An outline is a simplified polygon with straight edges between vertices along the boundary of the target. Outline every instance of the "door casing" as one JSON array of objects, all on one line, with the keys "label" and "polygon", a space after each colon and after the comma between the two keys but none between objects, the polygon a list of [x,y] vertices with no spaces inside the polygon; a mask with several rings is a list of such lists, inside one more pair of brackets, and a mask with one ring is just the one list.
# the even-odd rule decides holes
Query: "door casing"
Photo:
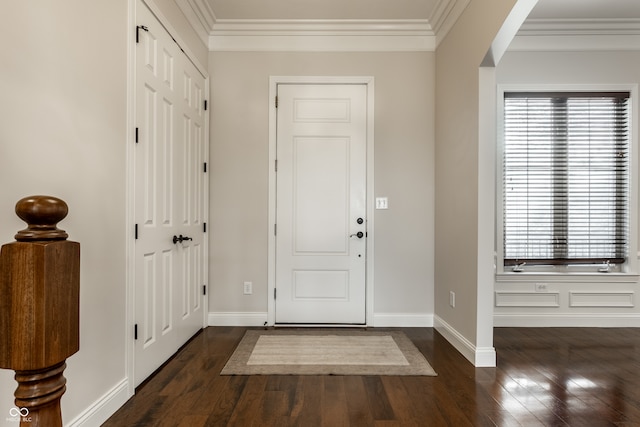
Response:
[{"label": "door casing", "polygon": [[275,234],[276,212],[276,176],[277,112],[275,102],[278,84],[365,84],[367,89],[367,119],[366,162],[367,174],[366,178],[367,212],[367,226],[368,234],[366,244],[367,261],[366,272],[366,326],[373,326],[374,288],[374,261],[375,257],[374,246],[375,234],[374,211],[374,123],[374,78],[370,76],[271,76],[269,90],[269,199],[268,222],[269,226],[268,235],[268,287],[267,324],[271,326],[275,325],[275,303],[274,292],[276,288],[276,241]]}]

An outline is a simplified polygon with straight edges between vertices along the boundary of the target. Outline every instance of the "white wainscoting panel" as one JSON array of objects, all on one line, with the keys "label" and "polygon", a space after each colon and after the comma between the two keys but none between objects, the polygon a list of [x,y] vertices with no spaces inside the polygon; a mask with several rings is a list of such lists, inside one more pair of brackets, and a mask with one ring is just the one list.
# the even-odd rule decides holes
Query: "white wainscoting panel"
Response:
[{"label": "white wainscoting panel", "polygon": [[635,307],[634,298],[635,292],[631,291],[609,292],[597,292],[569,291],[569,307],[626,307],[631,308]]},{"label": "white wainscoting panel", "polygon": [[560,297],[558,292],[523,292],[501,291],[495,291],[495,303],[496,307],[560,307]]}]

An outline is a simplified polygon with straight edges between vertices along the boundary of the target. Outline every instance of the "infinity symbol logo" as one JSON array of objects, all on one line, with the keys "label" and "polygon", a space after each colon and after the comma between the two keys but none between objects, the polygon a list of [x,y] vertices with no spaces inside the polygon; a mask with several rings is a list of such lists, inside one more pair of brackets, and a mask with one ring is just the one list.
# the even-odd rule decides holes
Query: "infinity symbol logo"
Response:
[{"label": "infinity symbol logo", "polygon": [[16,417],[20,416],[25,417],[29,415],[29,411],[28,408],[20,408],[12,407],[9,411],[9,415],[12,417]]}]

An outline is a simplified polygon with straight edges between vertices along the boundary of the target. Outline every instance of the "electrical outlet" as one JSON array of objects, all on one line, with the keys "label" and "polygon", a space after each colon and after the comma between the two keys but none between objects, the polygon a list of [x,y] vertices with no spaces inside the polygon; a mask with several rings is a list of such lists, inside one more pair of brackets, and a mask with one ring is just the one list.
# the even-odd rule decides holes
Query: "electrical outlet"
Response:
[{"label": "electrical outlet", "polygon": [[535,291],[538,292],[548,292],[548,287],[547,283],[536,283],[535,286]]},{"label": "electrical outlet", "polygon": [[244,286],[243,291],[245,295],[249,295],[252,294],[252,282],[244,282]]},{"label": "electrical outlet", "polygon": [[450,292],[450,299],[449,303],[452,308],[456,307],[455,306],[455,292],[451,291]]}]

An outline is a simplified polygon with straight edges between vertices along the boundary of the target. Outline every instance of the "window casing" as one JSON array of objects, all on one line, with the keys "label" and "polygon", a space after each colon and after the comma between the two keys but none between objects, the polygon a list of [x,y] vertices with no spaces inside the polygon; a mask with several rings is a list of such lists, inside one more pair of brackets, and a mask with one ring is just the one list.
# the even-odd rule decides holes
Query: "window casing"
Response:
[{"label": "window casing", "polygon": [[626,262],[629,256],[629,217],[630,143],[629,92],[504,92],[504,133],[502,198],[503,218],[503,257],[505,266],[530,265],[619,264]]}]

